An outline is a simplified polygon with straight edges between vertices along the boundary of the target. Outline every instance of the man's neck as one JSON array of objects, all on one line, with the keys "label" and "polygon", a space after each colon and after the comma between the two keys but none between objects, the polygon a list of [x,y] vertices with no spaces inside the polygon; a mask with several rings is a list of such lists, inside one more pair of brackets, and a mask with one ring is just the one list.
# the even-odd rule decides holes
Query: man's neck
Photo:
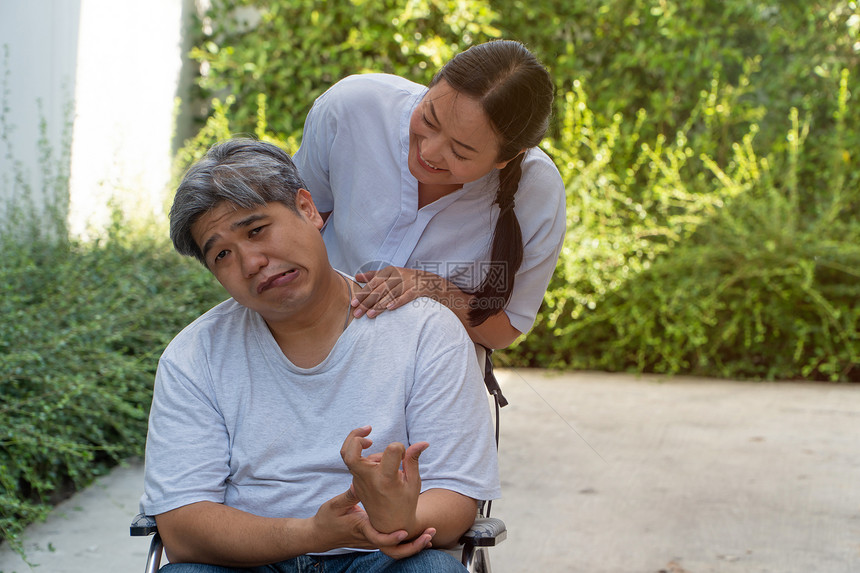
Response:
[{"label": "man's neck", "polygon": [[265,320],[275,340],[287,358],[295,365],[304,368],[310,368],[322,362],[329,354],[351,319],[350,294],[353,288],[353,282],[332,269],[331,275],[319,289],[319,296],[314,297],[317,302],[298,318],[281,321]]}]

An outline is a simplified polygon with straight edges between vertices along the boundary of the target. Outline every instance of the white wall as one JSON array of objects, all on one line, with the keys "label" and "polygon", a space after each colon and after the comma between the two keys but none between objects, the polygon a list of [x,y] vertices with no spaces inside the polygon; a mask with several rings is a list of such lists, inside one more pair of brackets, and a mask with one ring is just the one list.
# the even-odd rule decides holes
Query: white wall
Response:
[{"label": "white wall", "polygon": [[70,225],[73,233],[84,234],[89,226],[102,227],[109,218],[108,202],[113,198],[128,212],[138,217],[163,217],[165,197],[170,176],[171,148],[174,126],[174,102],[177,92],[182,62],[181,36],[182,28],[182,0],[148,0],[141,2],[109,0],[81,0],[76,97],[76,115],[72,152]]},{"label": "white wall", "polygon": [[[45,134],[55,155],[61,155],[61,135],[65,126],[72,121],[68,109],[72,103],[74,93],[80,0],[0,0],[0,73],[5,74],[0,83],[5,84],[5,92],[0,98],[5,105],[3,134],[5,141],[0,143],[0,223],[8,206],[14,201],[30,202],[37,206],[43,205],[43,172],[38,160],[38,142],[41,136],[40,122],[44,120],[46,127]],[[8,49],[8,59],[4,54]]]},{"label": "white wall", "polygon": [[[175,99],[187,82],[179,82],[184,52],[182,45],[183,15],[193,9],[193,0],[0,0],[0,44],[9,44],[11,53],[10,74],[11,102],[16,157],[35,179],[39,167],[36,158],[39,118],[34,101],[40,97],[45,103],[45,116],[50,130],[59,136],[65,121],[73,119],[69,224],[73,234],[97,234],[109,220],[109,202],[114,201],[134,217],[163,217],[171,164]],[[4,151],[0,147],[0,174],[11,172]],[[63,116],[63,107],[74,99],[74,118]],[[0,202],[8,202],[9,192],[0,192]]]}]

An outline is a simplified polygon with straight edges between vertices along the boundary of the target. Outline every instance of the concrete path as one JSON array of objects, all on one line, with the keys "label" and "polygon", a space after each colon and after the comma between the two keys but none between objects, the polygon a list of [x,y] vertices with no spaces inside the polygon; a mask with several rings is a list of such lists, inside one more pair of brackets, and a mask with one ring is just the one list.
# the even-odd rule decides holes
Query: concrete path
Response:
[{"label": "concrete path", "polygon": [[[505,499],[496,502],[492,514],[507,521],[510,537],[492,553],[495,573],[565,572],[580,573],[860,573],[860,385],[738,383],[703,379],[643,377],[595,373],[555,374],[537,370],[501,369],[497,374],[511,405],[502,410],[501,464]],[[143,571],[147,541],[128,537],[128,523],[136,511],[142,480],[141,464],[130,462],[59,506],[46,522],[28,528],[25,540],[28,558],[40,573],[109,573]],[[0,548],[0,573],[24,573],[32,570],[5,546]]]}]

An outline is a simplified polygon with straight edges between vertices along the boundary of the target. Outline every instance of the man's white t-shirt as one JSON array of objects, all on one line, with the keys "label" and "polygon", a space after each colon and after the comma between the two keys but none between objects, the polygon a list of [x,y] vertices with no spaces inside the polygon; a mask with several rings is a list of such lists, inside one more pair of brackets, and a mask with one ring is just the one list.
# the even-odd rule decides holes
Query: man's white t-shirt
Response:
[{"label": "man's white t-shirt", "polygon": [[158,365],[146,449],[145,489],[140,511],[153,516],[197,501],[219,502],[262,517],[312,517],[323,503],[347,490],[352,478],[338,452],[349,431],[371,424],[373,445],[365,454],[383,450],[390,442],[413,443],[426,440],[431,445],[420,457],[422,489],[445,488],[476,499],[494,499],[500,496],[496,450],[487,396],[474,355],[474,347],[454,313],[432,300],[421,298],[395,311],[386,312],[374,319],[353,319],[324,361],[312,368],[298,368],[285,357],[261,316],[230,299],[209,311],[183,330],[166,349]]}]

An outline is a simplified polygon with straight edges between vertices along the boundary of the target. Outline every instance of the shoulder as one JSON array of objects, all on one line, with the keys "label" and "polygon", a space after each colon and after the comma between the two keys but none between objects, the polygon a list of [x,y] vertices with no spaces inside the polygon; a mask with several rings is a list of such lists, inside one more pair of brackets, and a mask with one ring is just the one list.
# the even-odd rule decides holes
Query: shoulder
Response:
[{"label": "shoulder", "polygon": [[353,105],[378,105],[390,98],[411,97],[418,93],[422,93],[426,88],[399,76],[388,74],[372,73],[370,74],[357,74],[345,77],[333,85],[317,100],[317,104],[336,105],[347,102]]},{"label": "shoulder", "polygon": [[563,182],[559,171],[552,159],[542,149],[535,147],[527,150],[522,165],[523,174],[520,186],[526,186],[525,191],[529,193],[541,193],[558,198],[564,196],[565,191]]},{"label": "shoulder", "polygon": [[523,173],[516,196],[516,213],[523,227],[524,239],[529,235],[541,233],[541,230],[553,229],[553,234],[563,234],[566,217],[566,192],[562,178],[552,159],[540,148],[532,148],[527,151],[522,165]]},{"label": "shoulder", "polygon": [[231,298],[217,305],[199,317],[178,333],[168,345],[162,358],[185,357],[202,352],[206,353],[218,341],[228,337],[233,334],[243,332],[251,311]]},{"label": "shoulder", "polygon": [[453,311],[436,301],[425,297],[420,297],[407,304],[392,311],[386,311],[373,320],[386,319],[380,325],[384,324],[388,334],[401,338],[414,336],[419,345],[431,344],[435,346],[456,346],[462,344],[472,344],[464,327]]}]

